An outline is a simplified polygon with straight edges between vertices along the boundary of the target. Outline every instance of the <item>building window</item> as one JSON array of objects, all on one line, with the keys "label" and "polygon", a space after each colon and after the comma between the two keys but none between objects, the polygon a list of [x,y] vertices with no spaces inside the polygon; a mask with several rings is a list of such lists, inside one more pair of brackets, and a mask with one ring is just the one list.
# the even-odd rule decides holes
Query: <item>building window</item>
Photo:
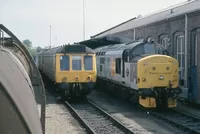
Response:
[{"label": "building window", "polygon": [[69,56],[60,56],[60,70],[63,70],[61,71],[65,70],[69,70]]},{"label": "building window", "polygon": [[117,74],[121,74],[121,58],[116,58],[116,62],[114,63],[116,63],[115,68],[116,66],[116,72]]},{"label": "building window", "polygon": [[166,49],[167,49],[168,43],[168,38],[166,37],[164,38],[162,38],[161,41],[161,45]]},{"label": "building window", "polygon": [[92,56],[89,56],[85,55],[84,58],[84,69],[87,70],[93,70],[93,60]]},{"label": "building window", "polygon": [[200,46],[200,33],[197,33],[195,36],[195,66],[199,65],[198,64],[198,53],[197,48],[198,50],[198,43]]},{"label": "building window", "polygon": [[179,79],[181,80],[180,85],[184,85],[184,77],[185,63],[185,46],[184,37],[182,34],[181,36],[177,36],[176,42],[177,48],[177,59],[179,63]]},{"label": "building window", "polygon": [[81,65],[82,61],[81,58],[83,57],[79,56],[72,56],[72,70],[81,70],[82,68],[82,63]]},{"label": "building window", "polygon": [[147,38],[147,42],[149,42],[153,40],[152,36],[148,36]]},{"label": "building window", "polygon": [[159,43],[166,49],[168,49],[168,45],[170,44],[170,40],[169,36],[165,33],[161,33],[163,34],[160,34],[158,38],[159,38]]}]

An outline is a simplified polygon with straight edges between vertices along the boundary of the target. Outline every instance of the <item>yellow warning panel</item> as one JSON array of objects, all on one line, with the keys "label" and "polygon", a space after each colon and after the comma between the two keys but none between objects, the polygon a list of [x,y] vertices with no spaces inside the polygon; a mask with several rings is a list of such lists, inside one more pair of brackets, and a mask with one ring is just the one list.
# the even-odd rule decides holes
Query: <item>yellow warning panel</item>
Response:
[{"label": "yellow warning panel", "polygon": [[177,105],[177,100],[172,98],[169,98],[168,101],[168,107],[170,108],[178,106]]},{"label": "yellow warning panel", "polygon": [[142,99],[141,95],[139,98],[139,104],[143,106],[143,107],[150,108],[155,108],[156,107],[156,103],[155,99],[150,97],[146,97],[145,99]]}]

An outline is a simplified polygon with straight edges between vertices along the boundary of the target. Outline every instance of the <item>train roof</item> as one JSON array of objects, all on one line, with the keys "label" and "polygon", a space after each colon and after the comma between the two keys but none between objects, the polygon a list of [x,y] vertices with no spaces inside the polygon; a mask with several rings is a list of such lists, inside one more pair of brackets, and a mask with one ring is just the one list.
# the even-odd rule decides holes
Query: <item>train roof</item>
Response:
[{"label": "train roof", "polygon": [[132,41],[134,42],[120,44],[116,44],[112,45],[104,46],[94,49],[94,51],[99,52],[113,51],[120,50],[131,49],[138,45],[145,42],[141,41]]},{"label": "train roof", "polygon": [[43,51],[40,53],[82,53],[91,54],[95,54],[95,52],[90,48],[84,45],[63,45],[65,46],[61,46],[46,50],[47,51]]}]

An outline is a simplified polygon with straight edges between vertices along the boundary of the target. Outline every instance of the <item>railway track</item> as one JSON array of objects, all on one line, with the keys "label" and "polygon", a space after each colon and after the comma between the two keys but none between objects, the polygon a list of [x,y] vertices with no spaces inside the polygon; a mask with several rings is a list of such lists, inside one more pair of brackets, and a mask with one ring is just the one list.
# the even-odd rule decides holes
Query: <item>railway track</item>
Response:
[{"label": "railway track", "polygon": [[93,103],[89,101],[82,102],[77,104],[78,103],[71,103],[66,101],[65,103],[66,105],[72,113],[72,114],[76,116],[78,120],[82,123],[89,133],[96,134],[103,134],[101,133],[108,134],[133,134],[133,132],[131,131],[122,124],[116,120],[110,115],[99,107]]},{"label": "railway track", "polygon": [[163,120],[183,130],[193,134],[200,134],[200,118],[195,117],[191,115],[185,113],[172,109],[166,112],[149,112],[149,114],[153,116]]}]

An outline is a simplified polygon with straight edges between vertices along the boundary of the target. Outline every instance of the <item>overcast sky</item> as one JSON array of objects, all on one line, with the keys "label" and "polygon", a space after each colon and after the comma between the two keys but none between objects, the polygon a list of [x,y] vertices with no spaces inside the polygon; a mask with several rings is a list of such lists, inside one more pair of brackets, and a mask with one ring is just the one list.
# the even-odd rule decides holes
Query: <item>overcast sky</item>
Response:
[{"label": "overcast sky", "polygon": [[[28,39],[32,40],[33,46],[40,46],[42,47],[50,45],[50,26],[51,24],[52,38],[52,45],[56,46],[69,43],[78,42],[83,40],[83,0],[0,0],[0,23],[4,25],[14,33],[20,40]],[[186,0],[85,0],[85,39],[89,39],[90,37],[94,35],[118,24],[134,17],[140,14],[145,15],[179,3]]]}]

